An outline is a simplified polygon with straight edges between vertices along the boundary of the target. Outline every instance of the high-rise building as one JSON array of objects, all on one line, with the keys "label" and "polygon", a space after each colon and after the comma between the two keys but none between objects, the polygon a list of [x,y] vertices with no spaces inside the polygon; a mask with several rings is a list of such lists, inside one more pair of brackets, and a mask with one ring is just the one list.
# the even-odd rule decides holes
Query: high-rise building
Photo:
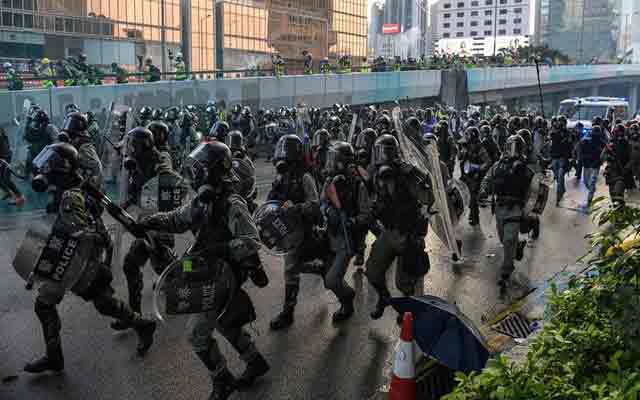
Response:
[{"label": "high-rise building", "polygon": [[428,38],[428,3],[424,0],[388,0],[375,2],[371,5],[370,38],[369,42],[375,56],[391,57],[398,56],[405,58],[412,57],[417,58],[426,52]]},{"label": "high-rise building", "polygon": [[561,51],[579,62],[587,62],[593,59],[604,61],[613,59],[616,54],[620,22],[620,18],[615,15],[620,3],[620,0],[551,0],[549,4],[548,34],[543,39],[542,43]]},{"label": "high-rise building", "polygon": [[108,64],[115,60],[124,65],[135,67],[143,57],[151,56],[157,60],[161,60],[162,48],[161,44],[163,35],[168,49],[178,50],[181,41],[180,0],[5,0],[0,3],[0,58],[29,59],[46,57],[54,59],[60,59],[84,52],[91,63]]},{"label": "high-rise building", "polygon": [[[437,48],[448,52],[463,53],[488,56],[504,47],[526,45],[533,30],[533,25],[530,17],[533,0],[441,0],[432,6],[432,32],[438,37]],[[482,45],[478,45],[481,41]]]},{"label": "high-rise building", "polygon": [[166,70],[171,70],[170,53],[182,51],[189,68],[194,71],[208,71],[218,68],[244,68],[266,64],[275,51],[294,63],[302,59],[301,51],[308,50],[317,58],[350,55],[357,59],[367,56],[367,0],[109,0],[1,0],[0,5],[0,58],[21,59],[25,60],[43,58],[60,59],[85,52],[90,63],[107,65],[114,61],[133,69],[140,65],[144,58],[150,57]]},{"label": "high-rise building", "polygon": [[550,0],[537,0],[535,12],[534,44],[538,46],[543,44],[548,40],[549,30],[549,20]]}]

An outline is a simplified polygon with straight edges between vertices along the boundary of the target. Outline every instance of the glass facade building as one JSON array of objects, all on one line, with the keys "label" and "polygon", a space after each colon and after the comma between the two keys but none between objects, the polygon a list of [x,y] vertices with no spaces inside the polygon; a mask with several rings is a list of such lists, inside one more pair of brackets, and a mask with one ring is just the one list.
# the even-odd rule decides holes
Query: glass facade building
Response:
[{"label": "glass facade building", "polygon": [[146,57],[152,57],[156,64],[170,70],[169,50],[174,53],[182,49],[188,65],[194,71],[265,66],[270,63],[271,54],[278,52],[290,63],[301,63],[303,50],[310,51],[316,60],[325,57],[335,58],[344,55],[360,58],[367,56],[367,0],[68,0],[0,0],[0,58],[27,59],[47,57],[55,60],[85,52],[90,63],[107,65],[114,61],[134,69]]},{"label": "glass facade building", "polygon": [[579,62],[587,62],[593,59],[605,61],[615,58],[618,28],[620,19],[614,15],[619,2],[615,0],[553,0],[548,2],[548,21],[545,32],[542,36],[542,44],[546,44],[550,47],[561,51]]}]

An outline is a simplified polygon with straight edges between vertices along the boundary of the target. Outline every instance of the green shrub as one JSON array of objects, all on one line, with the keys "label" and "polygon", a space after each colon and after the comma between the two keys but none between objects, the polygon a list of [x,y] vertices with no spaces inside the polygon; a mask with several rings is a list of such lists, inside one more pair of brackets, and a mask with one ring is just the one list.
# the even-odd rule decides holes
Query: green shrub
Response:
[{"label": "green shrub", "polygon": [[621,206],[616,208],[596,211],[593,218],[601,228],[610,228],[589,236],[593,247],[583,259],[593,266],[593,275],[574,277],[567,290],[561,293],[552,286],[548,302],[550,317],[539,334],[530,344],[526,359],[518,365],[513,365],[504,357],[492,359],[481,373],[457,374],[458,387],[444,400],[480,400],[484,399],[513,400],[555,399],[562,400],[638,400],[640,391],[640,287],[638,277],[640,273],[640,249],[636,248],[607,255],[606,250],[621,243],[623,237],[640,232],[640,210]]}]

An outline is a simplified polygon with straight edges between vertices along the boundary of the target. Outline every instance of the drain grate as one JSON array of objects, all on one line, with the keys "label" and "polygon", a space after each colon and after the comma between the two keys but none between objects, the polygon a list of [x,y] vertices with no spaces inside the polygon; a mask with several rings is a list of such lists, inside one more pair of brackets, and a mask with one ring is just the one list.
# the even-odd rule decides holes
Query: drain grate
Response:
[{"label": "drain grate", "polygon": [[529,336],[532,332],[530,328],[530,321],[518,313],[513,313],[491,327],[494,330],[502,334],[512,337],[512,338],[523,339]]},{"label": "drain grate", "polygon": [[452,392],[455,386],[454,371],[436,362],[431,368],[421,373],[418,379],[418,385],[417,390],[419,399],[424,400],[435,400],[439,399],[443,396]]}]

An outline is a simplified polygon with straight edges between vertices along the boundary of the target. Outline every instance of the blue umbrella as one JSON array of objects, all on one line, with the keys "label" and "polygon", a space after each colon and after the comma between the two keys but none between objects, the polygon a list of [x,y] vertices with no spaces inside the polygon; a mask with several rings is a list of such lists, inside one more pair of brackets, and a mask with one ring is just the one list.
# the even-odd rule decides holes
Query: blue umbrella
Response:
[{"label": "blue umbrella", "polygon": [[414,337],[420,349],[426,354],[434,358],[452,370],[465,372],[478,371],[484,367],[490,355],[482,335],[470,320],[455,306],[440,298],[428,295],[422,296],[402,297],[390,299],[389,304],[400,313],[409,312],[413,313],[413,322]]}]

